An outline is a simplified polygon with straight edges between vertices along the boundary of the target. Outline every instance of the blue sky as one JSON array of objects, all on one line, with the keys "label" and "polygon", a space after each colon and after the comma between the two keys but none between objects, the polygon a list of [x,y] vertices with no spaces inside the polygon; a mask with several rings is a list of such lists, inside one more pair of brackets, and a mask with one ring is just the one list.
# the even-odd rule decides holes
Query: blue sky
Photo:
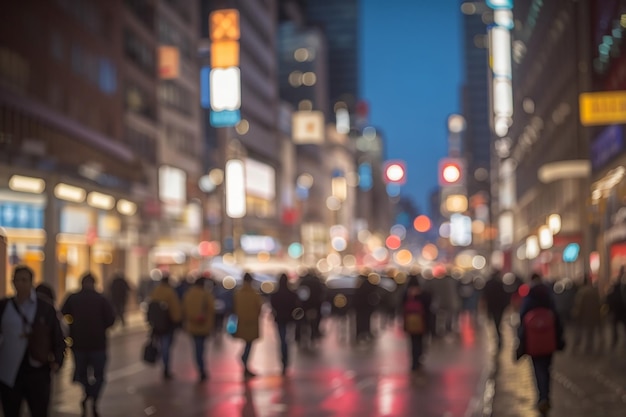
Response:
[{"label": "blue sky", "polygon": [[437,185],[437,172],[438,160],[447,154],[447,143],[446,124],[448,115],[460,111],[460,89],[462,80],[461,21],[460,2],[456,0],[361,0],[362,25],[361,30],[361,96],[370,104],[370,124],[383,132],[386,138],[386,158],[406,160],[408,179],[401,192],[417,203],[421,211],[428,212],[428,196]]}]

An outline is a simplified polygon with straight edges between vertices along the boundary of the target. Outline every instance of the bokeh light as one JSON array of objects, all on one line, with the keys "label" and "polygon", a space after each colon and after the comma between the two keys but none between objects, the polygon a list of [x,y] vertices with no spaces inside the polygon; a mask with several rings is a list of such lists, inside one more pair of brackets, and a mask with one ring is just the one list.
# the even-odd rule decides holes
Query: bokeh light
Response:
[{"label": "bokeh light", "polygon": [[413,225],[416,231],[423,233],[428,232],[432,226],[431,221],[428,216],[424,215],[419,215],[421,216],[417,216],[414,220]]},{"label": "bokeh light", "polygon": [[431,243],[429,243],[424,246],[421,253],[423,258],[429,261],[432,261],[438,258],[438,250],[437,246]]},{"label": "bokeh light", "polygon": [[410,251],[406,249],[405,249],[398,251],[394,256],[395,261],[400,265],[404,266],[408,265],[412,262],[413,258],[413,257]]},{"label": "bokeh light", "polygon": [[291,258],[296,259],[302,256],[303,254],[303,245],[297,242],[294,242],[289,245],[288,250],[288,254]]},{"label": "bokeh light", "polygon": [[398,236],[394,235],[389,235],[385,241],[386,247],[392,250],[395,250],[399,248],[401,244],[401,240]]}]

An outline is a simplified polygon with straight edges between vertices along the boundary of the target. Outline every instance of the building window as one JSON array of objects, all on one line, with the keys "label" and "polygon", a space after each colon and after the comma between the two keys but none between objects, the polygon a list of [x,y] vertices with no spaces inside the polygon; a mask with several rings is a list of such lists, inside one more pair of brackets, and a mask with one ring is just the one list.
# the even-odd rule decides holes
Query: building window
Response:
[{"label": "building window", "polygon": [[190,93],[185,89],[174,82],[169,80],[166,80],[159,85],[159,98],[161,103],[186,115],[191,115],[193,107],[195,103]]},{"label": "building window", "polygon": [[193,59],[194,55],[192,51],[192,43],[188,36],[186,36],[164,19],[160,19],[158,25],[158,36],[160,44],[177,46],[181,52],[181,55],[187,59]]},{"label": "building window", "polygon": [[125,29],[124,34],[124,50],[127,57],[144,71],[152,76],[156,74],[155,67],[155,55],[154,48],[150,48],[147,44],[138,38],[132,31]]},{"label": "building window", "polygon": [[145,25],[150,31],[154,31],[154,7],[149,0],[125,0],[125,5],[141,23]]},{"label": "building window", "polygon": [[132,84],[128,84],[125,91],[125,106],[126,110],[143,116],[153,120],[156,120],[156,114],[153,103],[149,94],[139,86]]},{"label": "building window", "polygon": [[101,91],[105,93],[110,95],[115,93],[117,89],[117,85],[116,68],[114,64],[109,60],[105,58],[101,58],[99,61],[99,70],[98,85]]},{"label": "building window", "polygon": [[138,157],[153,164],[156,164],[156,141],[154,137],[148,134],[139,131],[131,127],[127,126],[126,131],[126,136],[127,142],[136,155]]}]

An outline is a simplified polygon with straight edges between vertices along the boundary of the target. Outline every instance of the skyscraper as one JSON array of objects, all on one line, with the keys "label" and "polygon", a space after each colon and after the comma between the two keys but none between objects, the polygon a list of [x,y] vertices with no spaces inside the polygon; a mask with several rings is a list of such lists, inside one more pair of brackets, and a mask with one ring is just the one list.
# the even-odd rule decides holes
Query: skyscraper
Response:
[{"label": "skyscraper", "polygon": [[463,142],[464,155],[467,159],[468,187],[468,195],[471,196],[480,191],[489,191],[489,182],[486,176],[490,165],[491,133],[489,123],[488,50],[487,23],[492,20],[491,13],[484,2],[474,2],[469,7],[466,2],[462,7],[463,61],[465,77],[462,94],[462,113],[466,120],[466,129],[463,136]]},{"label": "skyscraper", "polygon": [[306,20],[308,24],[320,27],[327,37],[328,50],[329,92],[330,105],[329,114],[332,115],[335,104],[340,101],[345,102],[352,114],[359,96],[359,36],[359,13],[358,0],[307,0],[305,7]]}]

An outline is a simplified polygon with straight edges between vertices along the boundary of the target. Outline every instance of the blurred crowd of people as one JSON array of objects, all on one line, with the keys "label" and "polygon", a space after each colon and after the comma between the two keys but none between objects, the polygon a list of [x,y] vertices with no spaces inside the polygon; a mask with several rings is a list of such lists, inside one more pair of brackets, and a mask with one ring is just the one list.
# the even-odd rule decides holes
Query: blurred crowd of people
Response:
[{"label": "blurred crowd of people", "polygon": [[[568,343],[576,353],[589,354],[620,345],[620,338],[626,340],[626,275],[623,266],[607,294],[603,296],[586,275],[578,284],[566,279],[546,283],[536,274],[526,280],[512,273],[493,272],[486,278],[474,270],[457,277],[448,269],[433,276],[414,270],[407,273],[391,269],[383,272],[362,271],[352,280],[331,282],[312,269],[300,275],[279,273],[272,291],[260,291],[260,285],[251,272],[244,272],[240,283],[228,287],[208,273],[176,281],[165,271],[157,279],[146,278],[134,289],[121,273],[113,276],[103,292],[96,291],[96,279],[90,272],[82,275],[80,291],[68,295],[55,315],[47,315],[45,306],[56,306],[55,292],[46,283],[34,288],[32,270],[19,265],[14,272],[15,297],[0,301],[0,390],[5,415],[13,416],[24,398],[35,417],[47,415],[44,407],[37,406],[49,402],[50,372],[58,369],[63,363],[63,355],[58,354],[64,336],[69,340],[75,364],[73,380],[83,386],[84,394],[81,405],[84,414],[98,415],[97,402],[103,389],[106,361],[107,331],[117,320],[124,327],[132,293],[136,292],[138,305],[143,305],[150,328],[148,345],[158,351],[148,360],[155,364],[160,357],[165,380],[174,378],[171,366],[172,345],[179,329],[192,339],[199,382],[208,379],[210,365],[205,362],[207,339],[212,335],[218,340],[225,332],[244,342],[241,358],[244,379],[255,377],[248,361],[255,341],[261,337],[261,322],[264,310],[271,312],[276,326],[283,375],[287,373],[290,363],[290,345],[294,343],[303,349],[316,349],[324,334],[323,320],[330,315],[338,316],[350,325],[342,327],[351,333],[346,338],[358,345],[368,345],[383,327],[398,324],[407,332],[411,370],[420,372],[427,341],[437,338],[453,339],[459,334],[462,318],[474,326],[479,326],[479,316],[487,317],[495,331],[496,350],[502,349],[502,325],[508,313],[519,314],[518,340],[518,357],[528,354],[532,357],[541,403],[538,408],[542,411],[549,409],[549,370],[553,352],[540,358],[530,354],[524,342],[524,318],[533,308],[542,307],[554,311],[558,340],[554,348],[560,350]],[[37,320],[47,323],[49,360],[35,360],[28,346]],[[32,394],[31,386],[39,387],[38,395]],[[371,320],[376,312],[379,320]]]}]

